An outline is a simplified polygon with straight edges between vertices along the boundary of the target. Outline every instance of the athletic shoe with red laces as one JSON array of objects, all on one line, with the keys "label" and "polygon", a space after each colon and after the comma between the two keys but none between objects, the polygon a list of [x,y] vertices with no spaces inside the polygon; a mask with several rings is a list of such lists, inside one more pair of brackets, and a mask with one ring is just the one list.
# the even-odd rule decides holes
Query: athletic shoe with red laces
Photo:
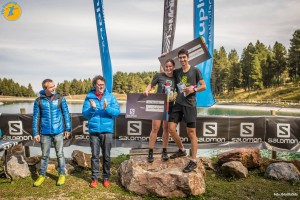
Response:
[{"label": "athletic shoe with red laces", "polygon": [[91,188],[96,188],[97,184],[98,184],[98,180],[94,179],[96,180],[92,180],[89,185]]},{"label": "athletic shoe with red laces", "polygon": [[108,187],[110,186],[110,181],[108,179],[104,179],[103,182],[103,186],[107,188]]}]

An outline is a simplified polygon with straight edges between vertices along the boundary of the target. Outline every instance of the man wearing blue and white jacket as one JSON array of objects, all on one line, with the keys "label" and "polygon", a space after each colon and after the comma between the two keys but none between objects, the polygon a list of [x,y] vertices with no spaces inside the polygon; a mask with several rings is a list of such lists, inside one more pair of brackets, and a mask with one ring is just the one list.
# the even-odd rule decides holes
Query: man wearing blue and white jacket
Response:
[{"label": "man wearing blue and white jacket", "polygon": [[37,187],[43,183],[45,179],[48,163],[51,145],[53,141],[55,149],[58,163],[58,169],[59,177],[57,182],[57,186],[62,186],[65,182],[65,161],[63,149],[63,139],[70,137],[71,127],[71,119],[67,104],[66,99],[55,91],[56,88],[55,85],[51,79],[45,79],[42,83],[43,90],[40,91],[40,97],[37,98],[34,103],[33,112],[32,130],[33,132],[34,140],[41,143],[42,156],[41,161],[41,165],[38,179],[35,181],[34,186]]},{"label": "man wearing blue and white jacket", "polygon": [[104,187],[109,187],[110,185],[109,179],[110,175],[110,155],[114,130],[114,118],[120,115],[120,107],[115,96],[106,89],[105,84],[105,80],[102,76],[98,75],[93,78],[92,83],[94,87],[88,92],[83,105],[82,114],[88,121],[88,126],[90,139],[90,143],[92,155],[91,161],[92,175],[92,180],[89,185],[90,187],[94,188],[97,186],[100,173],[100,160],[99,156],[101,147],[103,158],[103,175],[102,173]]}]

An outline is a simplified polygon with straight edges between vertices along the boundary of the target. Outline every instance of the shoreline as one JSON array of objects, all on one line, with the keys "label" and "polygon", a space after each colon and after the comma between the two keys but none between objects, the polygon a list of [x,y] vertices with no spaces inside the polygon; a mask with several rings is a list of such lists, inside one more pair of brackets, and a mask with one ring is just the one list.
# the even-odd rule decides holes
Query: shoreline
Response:
[{"label": "shoreline", "polygon": [[282,107],[277,105],[267,104],[269,105],[263,104],[216,104],[211,108],[220,108],[237,109],[242,109],[240,108],[247,110],[251,110],[255,109],[256,110],[273,110],[276,112],[287,112],[300,113],[300,108],[294,107]]},{"label": "shoreline", "polygon": [[[269,103],[263,103],[256,102],[252,103],[246,102],[231,102],[225,103],[224,100],[220,99],[216,99],[216,103],[211,107],[217,106],[221,106],[220,107],[223,105],[230,106],[242,105],[240,106],[259,107],[272,107],[276,108],[277,107],[292,108],[296,108],[300,109],[300,101],[299,103],[287,104],[281,103],[283,104]],[[5,103],[6,102],[32,102],[38,97],[10,97],[6,96],[8,97],[0,97],[0,105]],[[67,96],[66,95],[66,99],[68,103],[80,103],[84,101],[84,98],[74,98]],[[117,98],[118,102],[122,104],[125,104],[127,101],[127,99],[125,98]]]}]

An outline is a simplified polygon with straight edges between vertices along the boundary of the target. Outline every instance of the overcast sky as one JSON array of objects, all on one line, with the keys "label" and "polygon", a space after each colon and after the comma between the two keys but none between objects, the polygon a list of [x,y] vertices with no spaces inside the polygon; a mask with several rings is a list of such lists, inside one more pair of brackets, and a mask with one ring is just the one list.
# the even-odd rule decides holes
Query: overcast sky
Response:
[{"label": "overcast sky", "polygon": [[[25,86],[31,83],[35,91],[40,91],[42,79],[51,78],[57,83],[66,80],[91,78],[102,72],[94,11],[93,0],[13,0],[19,4],[22,10],[22,16],[17,21],[9,21],[0,15],[0,78],[11,78],[15,81]],[[159,63],[158,58],[161,52],[163,17],[163,0],[104,0],[105,17],[109,47],[114,73],[118,71],[129,72],[155,71],[159,69]],[[258,39],[265,44],[273,46],[276,40],[281,43],[288,49],[290,45],[290,40],[295,30],[300,28],[300,0],[215,0],[215,50],[223,45],[228,53],[232,49],[236,49],[240,55],[243,49],[251,42],[255,44]],[[181,46],[193,39],[193,0],[178,0],[178,11],[174,48]],[[10,0],[0,0],[1,9]]]}]

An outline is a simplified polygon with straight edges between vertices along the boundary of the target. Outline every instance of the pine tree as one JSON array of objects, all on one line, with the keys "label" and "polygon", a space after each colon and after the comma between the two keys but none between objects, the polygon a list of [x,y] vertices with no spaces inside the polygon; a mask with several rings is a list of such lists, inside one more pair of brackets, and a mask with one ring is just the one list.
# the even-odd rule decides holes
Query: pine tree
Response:
[{"label": "pine tree", "polygon": [[287,55],[286,48],[280,43],[276,41],[273,48],[274,58],[274,65],[276,74],[277,82],[277,86],[281,85],[280,84],[281,79],[281,75],[285,70],[287,67],[287,58],[286,60]]},{"label": "pine tree", "polygon": [[294,80],[295,80],[300,77],[300,29],[299,29],[294,32],[293,37],[290,41],[289,55],[288,60],[289,67],[288,68],[289,72],[289,76]]},{"label": "pine tree", "polygon": [[238,54],[236,50],[234,48],[233,51],[232,49],[228,55],[229,67],[229,72],[228,91],[232,91],[234,94],[235,88],[239,88],[241,84],[241,68],[240,66]]}]

